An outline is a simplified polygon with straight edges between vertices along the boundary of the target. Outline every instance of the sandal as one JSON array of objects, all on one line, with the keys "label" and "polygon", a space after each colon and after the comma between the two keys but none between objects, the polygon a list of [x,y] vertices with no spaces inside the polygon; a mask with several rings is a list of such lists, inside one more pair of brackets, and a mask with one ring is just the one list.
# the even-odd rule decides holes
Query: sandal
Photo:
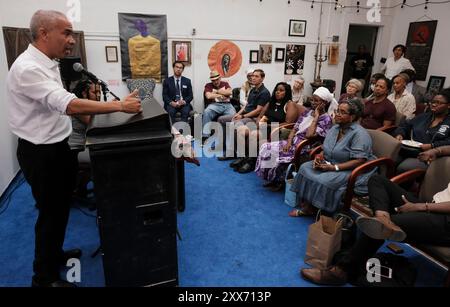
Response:
[{"label": "sandal", "polygon": [[291,217],[297,217],[310,216],[314,216],[314,213],[312,213],[306,212],[301,209],[293,209],[287,214]]}]

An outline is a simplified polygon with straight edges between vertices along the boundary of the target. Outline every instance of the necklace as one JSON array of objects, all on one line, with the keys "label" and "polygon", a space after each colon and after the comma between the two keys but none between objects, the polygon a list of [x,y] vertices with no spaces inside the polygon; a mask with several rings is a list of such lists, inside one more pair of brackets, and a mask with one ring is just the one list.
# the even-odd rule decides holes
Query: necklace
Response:
[{"label": "necklace", "polygon": [[278,111],[278,107],[281,106],[281,103],[277,102],[274,104],[276,105],[275,110],[276,113]]}]

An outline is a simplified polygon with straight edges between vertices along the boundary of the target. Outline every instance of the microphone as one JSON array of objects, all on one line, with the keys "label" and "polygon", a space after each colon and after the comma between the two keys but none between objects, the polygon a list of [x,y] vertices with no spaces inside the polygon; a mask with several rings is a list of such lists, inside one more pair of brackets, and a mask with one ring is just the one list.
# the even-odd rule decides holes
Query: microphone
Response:
[{"label": "microphone", "polygon": [[119,100],[121,99],[108,89],[108,85],[103,81],[95,76],[94,74],[86,70],[81,63],[77,62],[72,65],[74,71],[81,73],[85,75],[93,82],[101,85],[104,96],[104,99],[106,102],[107,98],[106,96],[109,92],[115,99]]},{"label": "microphone", "polygon": [[81,73],[85,75],[92,81],[95,83],[98,83],[102,85],[106,85],[106,83],[98,78],[92,73],[88,71],[84,68],[82,64],[77,62],[78,63],[74,63],[73,66],[74,71]]}]

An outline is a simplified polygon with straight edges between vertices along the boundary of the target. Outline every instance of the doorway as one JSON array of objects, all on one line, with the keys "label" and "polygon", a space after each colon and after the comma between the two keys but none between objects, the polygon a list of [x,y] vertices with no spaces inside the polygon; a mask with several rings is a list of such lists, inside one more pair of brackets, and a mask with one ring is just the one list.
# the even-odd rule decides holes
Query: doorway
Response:
[{"label": "doorway", "polygon": [[[352,75],[352,68],[350,65],[350,61],[353,56],[357,55],[359,45],[366,45],[366,50],[373,58],[375,50],[377,37],[378,33],[378,26],[354,25],[350,25],[349,28],[347,43],[347,49],[346,60],[344,66],[343,76],[342,81],[341,93],[345,93],[345,84],[351,79]],[[367,91],[369,84],[370,77],[366,81],[362,94],[363,98]],[[369,76],[372,75],[372,68],[370,68]]]}]

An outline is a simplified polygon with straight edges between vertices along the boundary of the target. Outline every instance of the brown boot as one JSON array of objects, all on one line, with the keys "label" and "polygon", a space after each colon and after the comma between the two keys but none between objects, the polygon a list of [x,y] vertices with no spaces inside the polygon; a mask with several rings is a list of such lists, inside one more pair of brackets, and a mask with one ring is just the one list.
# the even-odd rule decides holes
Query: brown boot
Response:
[{"label": "brown boot", "polygon": [[315,268],[309,268],[301,269],[301,274],[303,278],[314,283],[321,285],[343,285],[347,283],[347,273],[337,266],[332,266],[331,268],[324,270],[319,269]]},{"label": "brown boot", "polygon": [[386,216],[379,216],[375,217],[359,217],[356,221],[356,223],[363,233],[370,237],[374,239],[386,239],[400,242],[404,241],[406,237],[406,233],[398,226],[392,222],[390,218]]}]

